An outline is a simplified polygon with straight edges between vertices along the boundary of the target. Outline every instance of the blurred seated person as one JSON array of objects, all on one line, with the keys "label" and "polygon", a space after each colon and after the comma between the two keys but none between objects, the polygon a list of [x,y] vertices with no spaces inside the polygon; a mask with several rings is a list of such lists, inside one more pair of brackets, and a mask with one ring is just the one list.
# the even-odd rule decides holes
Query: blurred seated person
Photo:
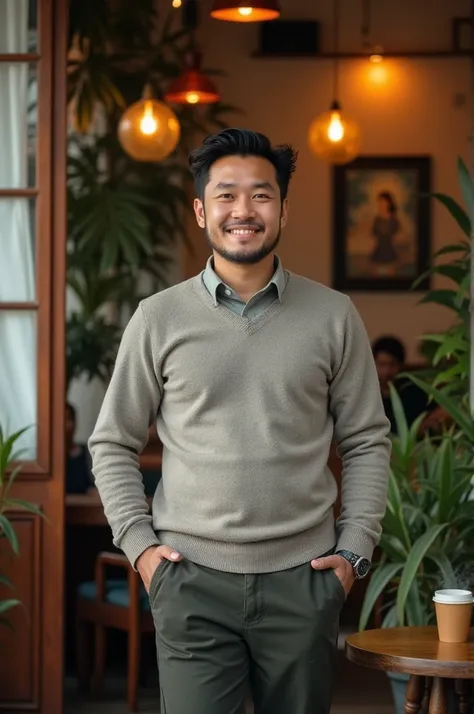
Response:
[{"label": "blurred seated person", "polygon": [[85,444],[76,444],[74,439],[76,428],[76,410],[70,403],[66,403],[65,426],[66,468],[66,493],[71,494],[78,494],[87,492],[93,483],[93,478],[91,470],[91,465],[89,453]]},{"label": "blurred seated person", "polygon": [[398,338],[391,336],[383,336],[372,343],[372,350],[379,380],[385,413],[391,424],[392,434],[397,432],[390,394],[389,384],[392,382],[398,393],[403,407],[408,426],[412,424],[422,412],[434,412],[436,405],[429,402],[429,397],[424,391],[407,378],[398,377],[405,367],[406,351],[404,345]]}]

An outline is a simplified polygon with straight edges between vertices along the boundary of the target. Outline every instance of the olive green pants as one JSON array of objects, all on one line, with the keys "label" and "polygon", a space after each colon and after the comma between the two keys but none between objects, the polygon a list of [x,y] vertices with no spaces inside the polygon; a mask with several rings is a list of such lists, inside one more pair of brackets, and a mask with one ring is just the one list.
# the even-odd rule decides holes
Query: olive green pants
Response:
[{"label": "olive green pants", "polygon": [[150,599],[156,630],[161,696],[161,714],[243,714],[245,696],[250,684],[256,714],[329,714],[331,700],[339,616],[345,597],[344,588],[332,570],[314,571],[310,563],[281,572],[253,575],[242,575],[216,571],[184,560],[178,563],[164,561],[152,577]]}]

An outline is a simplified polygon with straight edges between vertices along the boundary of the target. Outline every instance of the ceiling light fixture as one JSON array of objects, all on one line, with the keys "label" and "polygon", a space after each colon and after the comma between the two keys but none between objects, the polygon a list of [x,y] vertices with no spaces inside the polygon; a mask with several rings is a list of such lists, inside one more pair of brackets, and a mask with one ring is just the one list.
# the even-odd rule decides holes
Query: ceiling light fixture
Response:
[{"label": "ceiling light fixture", "polygon": [[214,19],[233,22],[258,22],[274,20],[278,18],[281,12],[278,0],[215,0],[210,14]]},{"label": "ceiling light fixture", "polygon": [[218,102],[221,98],[215,85],[206,75],[201,72],[201,53],[194,51],[191,55],[189,66],[177,79],[173,81],[164,97],[165,101],[178,104],[210,104]]}]

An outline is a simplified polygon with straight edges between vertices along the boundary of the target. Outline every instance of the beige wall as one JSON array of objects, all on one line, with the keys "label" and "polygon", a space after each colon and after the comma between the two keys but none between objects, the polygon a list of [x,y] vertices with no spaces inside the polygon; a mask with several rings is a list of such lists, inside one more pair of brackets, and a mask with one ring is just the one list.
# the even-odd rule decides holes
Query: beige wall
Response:
[{"label": "beige wall", "polygon": [[[332,198],[330,169],[311,155],[306,142],[307,129],[312,119],[327,108],[332,98],[332,62],[328,60],[263,60],[250,57],[257,45],[256,26],[219,22],[208,18],[209,0],[202,0],[202,25],[199,33],[207,65],[225,70],[229,76],[217,79],[224,100],[245,109],[245,115],[233,117],[232,124],[266,132],[274,142],[289,142],[299,150],[298,167],[290,190],[291,218],[278,250],[287,268],[310,278],[330,285],[332,268]],[[340,98],[345,109],[359,122],[364,138],[362,153],[366,155],[407,154],[430,154],[433,159],[433,183],[435,190],[459,196],[456,177],[456,159],[460,155],[466,159],[468,154],[470,73],[468,59],[449,59],[385,60],[386,82],[376,84],[370,79],[370,63],[359,60],[344,61],[341,67]],[[373,39],[394,51],[450,49],[452,16],[468,16],[469,0],[377,0],[373,2]],[[417,359],[417,338],[422,332],[438,330],[449,323],[450,315],[430,306],[414,307],[420,296],[407,293],[352,293],[351,297],[361,312],[371,338],[388,331],[399,335],[407,342],[410,360]],[[331,51],[331,22],[332,4],[326,0],[282,0],[283,18],[318,18],[323,24],[323,40],[326,50]],[[360,51],[361,1],[342,0],[341,49]],[[457,231],[441,206],[433,205],[433,246],[437,248],[457,238]],[[188,276],[200,270],[209,251],[202,235],[191,223],[190,232],[196,248],[196,258],[184,257],[183,274]]]}]

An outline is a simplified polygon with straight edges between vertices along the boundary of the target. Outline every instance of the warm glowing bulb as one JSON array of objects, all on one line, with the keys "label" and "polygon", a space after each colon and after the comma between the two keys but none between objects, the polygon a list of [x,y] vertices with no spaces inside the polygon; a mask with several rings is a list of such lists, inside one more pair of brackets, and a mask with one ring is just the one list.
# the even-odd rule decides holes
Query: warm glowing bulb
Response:
[{"label": "warm glowing bulb", "polygon": [[238,10],[239,14],[246,17],[251,15],[253,11],[253,8],[251,7],[239,7]]},{"label": "warm glowing bulb", "polygon": [[330,164],[338,165],[349,163],[358,155],[361,144],[360,131],[356,123],[342,111],[337,101],[334,101],[329,111],[325,112],[314,119],[309,127],[308,138],[308,143],[311,150],[318,158]]},{"label": "warm glowing bulb", "polygon": [[120,119],[117,128],[118,138],[122,148],[130,157],[137,161],[150,162],[162,161],[172,154],[178,144],[180,137],[180,125],[175,114],[167,104],[152,97],[152,87],[146,86],[143,94],[143,98],[128,107]]},{"label": "warm glowing bulb", "polygon": [[330,141],[334,142],[338,142],[342,140],[344,136],[344,129],[339,112],[335,111],[336,112],[332,112],[331,119],[328,128],[328,137]]},{"label": "warm glowing bulb", "polygon": [[147,102],[145,106],[144,114],[140,122],[140,131],[144,134],[148,136],[153,134],[157,131],[158,125],[157,121],[153,115],[153,109],[152,104]]},{"label": "warm glowing bulb", "polygon": [[195,92],[188,92],[186,95],[186,101],[190,104],[195,104],[199,102],[199,95]]},{"label": "warm glowing bulb", "polygon": [[370,57],[370,61],[375,64],[381,63],[383,60],[383,59],[382,55],[378,54],[372,54]]},{"label": "warm glowing bulb", "polygon": [[172,0],[172,7],[175,8],[180,8],[182,4],[182,0]]},{"label": "warm glowing bulb", "polygon": [[386,68],[383,64],[373,64],[369,69],[369,77],[370,81],[374,84],[381,85],[386,84],[388,75]]}]

